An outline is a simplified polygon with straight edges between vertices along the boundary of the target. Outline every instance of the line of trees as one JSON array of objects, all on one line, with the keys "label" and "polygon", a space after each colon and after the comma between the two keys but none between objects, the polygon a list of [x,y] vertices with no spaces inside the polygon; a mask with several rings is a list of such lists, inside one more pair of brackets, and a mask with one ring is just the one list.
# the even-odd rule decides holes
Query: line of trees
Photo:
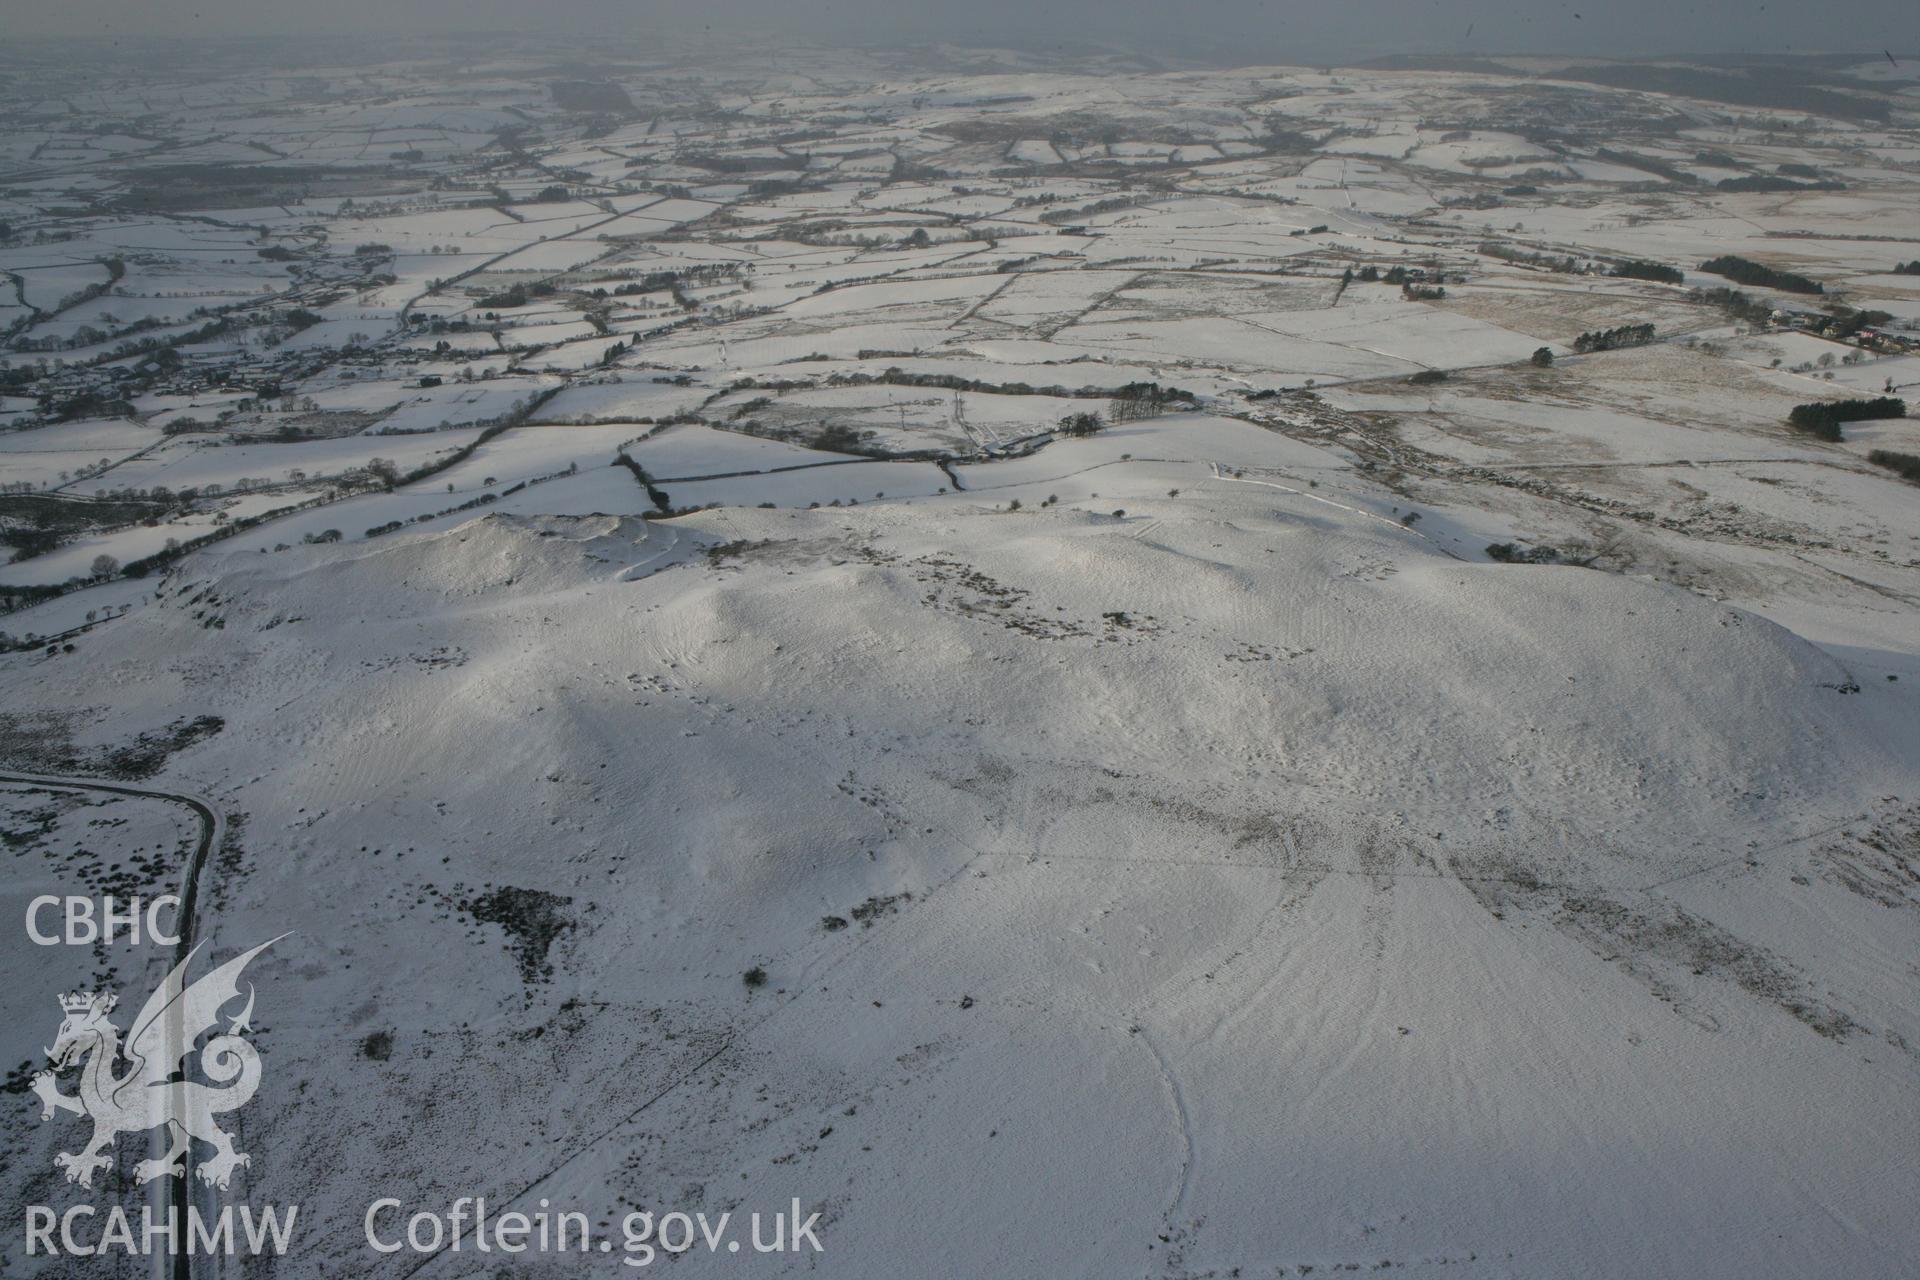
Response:
[{"label": "line of trees", "polygon": [[1824,294],[1824,286],[1808,277],[1767,267],[1762,264],[1733,255],[1722,255],[1702,263],[1699,270],[1723,276],[1749,286],[1770,288],[1782,291],[1810,294]]},{"label": "line of trees", "polygon": [[1691,290],[1688,296],[1691,301],[1704,305],[1718,307],[1731,319],[1737,322],[1758,327],[1768,325],[1773,309],[1763,301],[1740,291],[1721,287]]},{"label": "line of trees", "polygon": [[1643,345],[1654,340],[1654,326],[1650,323],[1619,326],[1603,330],[1583,332],[1574,341],[1573,348],[1576,353],[1587,353]]},{"label": "line of trees", "polygon": [[1109,401],[1109,418],[1115,423],[1155,418],[1166,412],[1178,402],[1184,407],[1185,393],[1168,389],[1155,382],[1132,382],[1114,390]]},{"label": "line of trees", "polygon": [[[404,520],[397,519],[365,529],[365,538],[372,539],[401,529],[410,523],[423,523],[452,514],[475,509],[495,502],[503,495],[487,492],[456,505],[434,512],[417,514]],[[515,491],[526,486],[522,485],[515,486]],[[570,471],[557,474],[570,474]]]},{"label": "line of trees", "polygon": [[1823,439],[1836,442],[1842,440],[1841,423],[1863,420],[1901,418],[1906,417],[1906,405],[1903,400],[1892,397],[1880,397],[1873,399],[1854,399],[1797,405],[1791,410],[1788,419],[1791,427]]},{"label": "line of trees", "polygon": [[1920,455],[1880,449],[1871,450],[1868,456],[1870,462],[1894,471],[1909,482],[1920,483]]},{"label": "line of trees", "polygon": [[1488,241],[1479,245],[1478,252],[1507,261],[1570,275],[1586,273],[1585,261],[1572,255],[1551,255],[1521,249],[1514,246]]},{"label": "line of trees", "polygon": [[673,510],[670,497],[666,492],[658,488],[650,474],[630,455],[623,450],[615,458],[613,465],[622,466],[629,470],[646,491],[649,499],[660,513],[671,514]]},{"label": "line of trees", "polygon": [[[1021,382],[993,382],[946,373],[907,371],[895,365],[877,374],[861,371],[831,373],[820,385],[809,381],[742,378],[730,383],[730,390],[789,390],[821,385],[832,387],[883,385],[935,388],[981,394],[1061,397],[1066,398],[1154,399],[1166,402],[1194,402],[1193,394],[1176,387],[1163,387],[1156,383],[1136,382],[1115,389],[1089,384],[1074,389],[1060,384],[1038,385]],[[861,358],[883,353],[861,352]]]},{"label": "line of trees", "polygon": [[1672,284],[1684,283],[1684,273],[1678,269],[1656,262],[1641,260],[1630,260],[1618,264],[1608,274],[1614,277],[1639,279]]},{"label": "line of trees", "polygon": [[1832,179],[1820,179],[1812,181],[1799,181],[1775,175],[1743,175],[1738,177],[1723,179],[1716,183],[1717,190],[1732,192],[1749,192],[1826,191],[1845,190],[1845,184]]}]

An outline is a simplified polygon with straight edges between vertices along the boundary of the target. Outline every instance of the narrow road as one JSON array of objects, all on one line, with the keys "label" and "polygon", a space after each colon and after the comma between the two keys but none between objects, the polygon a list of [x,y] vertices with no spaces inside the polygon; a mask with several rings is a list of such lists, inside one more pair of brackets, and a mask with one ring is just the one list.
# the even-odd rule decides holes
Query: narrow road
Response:
[{"label": "narrow road", "polygon": [[201,826],[199,839],[184,868],[181,900],[179,944],[175,959],[183,958],[193,945],[198,879],[207,856],[224,832],[224,819],[210,802],[195,795],[142,788],[81,776],[55,776],[0,771],[0,783],[70,790],[88,790],[182,804],[193,811]]},{"label": "narrow road", "polygon": [[[217,808],[203,798],[191,794],[134,787],[91,778],[0,772],[0,784],[67,790],[86,790],[147,799],[155,799],[184,805],[194,813],[200,825],[200,836],[183,870],[173,964],[183,963],[195,945],[198,891],[202,868],[224,834],[224,820]],[[183,1177],[157,1180],[149,1185],[156,1191],[165,1186],[176,1220],[184,1225],[194,1186],[193,1155],[190,1145],[185,1157],[186,1171]],[[185,1241],[175,1241],[171,1264],[165,1273],[172,1280],[192,1280],[191,1256],[182,1246]],[[164,1127],[149,1137],[155,1144]]]}]

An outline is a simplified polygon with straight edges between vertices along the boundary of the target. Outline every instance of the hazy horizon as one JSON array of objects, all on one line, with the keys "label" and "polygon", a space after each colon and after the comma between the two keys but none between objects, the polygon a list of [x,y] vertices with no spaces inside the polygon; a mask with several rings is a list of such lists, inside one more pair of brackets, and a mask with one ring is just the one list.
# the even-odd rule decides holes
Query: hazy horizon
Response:
[{"label": "hazy horizon", "polygon": [[950,7],[917,0],[804,0],[786,5],[740,0],[622,3],[617,0],[557,0],[533,8],[500,0],[339,0],[323,7],[282,0],[158,0],[134,10],[114,0],[84,0],[53,7],[3,0],[0,23],[12,39],[77,38],[108,41],[281,36],[362,38],[431,35],[515,35],[676,41],[725,39],[733,30],[755,39],[777,36],[866,45],[941,42],[987,46],[1109,46],[1181,57],[1337,60],[1397,54],[1551,54],[1627,56],[1899,51],[1920,44],[1920,16],[1912,5],[1875,0],[1831,11],[1722,2],[1676,6],[1636,0],[1600,5],[1574,0],[1547,7],[1511,0],[1445,4],[1432,0],[1367,0],[1343,6],[1276,0],[1213,0],[1193,7],[1124,9],[1077,0],[1040,6],[995,0]]},{"label": "hazy horizon", "polygon": [[0,4],[0,915],[0,1076],[0,1280],[614,1280],[655,1264],[675,1280],[1252,1280],[1920,1279],[1920,632],[1920,8],[1577,0],[1202,0],[1195,4],[892,0],[154,0]]}]

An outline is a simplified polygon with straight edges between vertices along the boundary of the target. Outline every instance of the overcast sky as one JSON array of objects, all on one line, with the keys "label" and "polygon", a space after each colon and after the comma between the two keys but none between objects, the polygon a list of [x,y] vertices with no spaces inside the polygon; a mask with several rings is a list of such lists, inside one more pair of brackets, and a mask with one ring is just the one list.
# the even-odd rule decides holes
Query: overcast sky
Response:
[{"label": "overcast sky", "polygon": [[1325,60],[1391,52],[1505,52],[1644,53],[1690,51],[1740,52],[1920,50],[1920,0],[1435,0],[1163,0],[574,0],[0,0],[0,35],[135,37],[149,35],[316,33],[372,36],[388,32],[507,30],[671,38],[741,29],[807,32],[823,38],[886,42],[944,40],[973,44],[1097,41],[1186,53],[1246,51],[1249,61],[1293,52],[1303,60]]}]

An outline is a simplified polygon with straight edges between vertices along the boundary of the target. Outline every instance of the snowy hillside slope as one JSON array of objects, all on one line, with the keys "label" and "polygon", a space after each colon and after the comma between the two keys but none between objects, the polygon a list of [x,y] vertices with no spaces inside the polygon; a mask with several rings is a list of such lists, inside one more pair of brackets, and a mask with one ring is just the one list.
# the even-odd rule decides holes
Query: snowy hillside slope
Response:
[{"label": "snowy hillside slope", "polygon": [[[632,1274],[626,1215],[727,1214],[818,1213],[824,1253],[697,1250],[662,1267],[862,1280],[1294,1280],[1360,1272],[1482,1279],[1913,1277],[1920,1260],[1920,418],[1840,401],[1920,386],[1920,99],[1887,58],[1616,62],[1548,57],[1231,68],[1106,48],[828,47],[770,31],[682,41],[643,23],[634,40],[540,36],[352,41],[0,49],[0,915],[15,921],[0,988],[0,1202],[72,1210],[136,1209],[172,1193],[135,1131],[82,1186],[83,1118],[41,1111],[89,1080],[57,1018],[117,995],[116,1035],[190,942],[43,938],[48,894],[114,909],[193,884],[200,967],[277,939],[245,972],[262,1088],[230,1115],[244,1167],[200,1139],[179,1174],[232,1173],[193,1203],[300,1208],[284,1257],[98,1257],[0,1232],[0,1280],[519,1280]],[[605,1252],[376,1251],[363,1224],[379,1196],[411,1213],[585,1211]]]},{"label": "snowy hillside slope", "polygon": [[[1915,735],[1901,702],[1778,625],[1672,587],[1578,568],[1466,563],[1384,519],[1219,477],[1170,497],[996,511],[968,495],[836,510],[711,510],[680,518],[486,516],[440,531],[280,554],[197,556],[75,662],[14,666],[0,694],[19,713],[68,711],[76,750],[210,712],[226,727],[168,760],[165,775],[246,816],[238,847],[208,869],[206,934],[223,949],[298,931],[259,962],[267,1083],[246,1120],[249,1195],[303,1204],[301,1247],[258,1275],[411,1275],[420,1257],[369,1255],[358,1218],[376,1190],[433,1209],[481,1189],[498,1209],[546,1198],[612,1222],[629,1207],[822,1210],[823,1274],[870,1275],[1294,1275],[1349,1266],[1442,1275],[1899,1275],[1911,1256],[1920,1003],[1914,996],[1915,891],[1896,841],[1912,840]],[[5,1193],[29,1196],[51,1176],[52,1128],[9,1130]],[[39,987],[5,996],[7,1061],[30,1058],[49,1031]],[[674,1263],[705,1275],[780,1263],[693,1253]],[[580,1258],[545,1258],[526,1274],[578,1273]],[[445,1253],[418,1274],[476,1274]]]}]

